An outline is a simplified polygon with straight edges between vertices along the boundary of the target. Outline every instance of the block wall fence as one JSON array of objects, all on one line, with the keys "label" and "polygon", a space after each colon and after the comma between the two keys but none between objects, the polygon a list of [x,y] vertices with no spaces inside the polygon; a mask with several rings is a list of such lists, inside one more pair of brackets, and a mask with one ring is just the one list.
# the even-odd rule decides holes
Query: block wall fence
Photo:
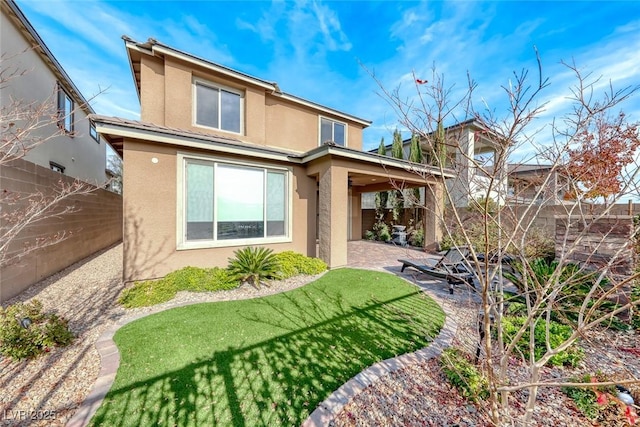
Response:
[{"label": "block wall fence", "polygon": [[[0,302],[4,302],[23,291],[33,284],[101,250],[121,241],[123,224],[122,211],[122,196],[99,187],[91,193],[70,197],[62,201],[58,208],[71,205],[75,211],[66,214],[45,219],[29,225],[11,243],[7,254],[19,252],[27,245],[32,244],[38,239],[46,239],[64,231],[69,237],[53,245],[26,254],[16,262],[10,263],[0,268]],[[20,196],[24,196],[40,192],[46,195],[51,194],[53,188],[61,182],[72,183],[74,179],[22,159],[18,159],[0,167],[0,191],[10,191]],[[1,215],[20,208],[22,201],[14,204],[5,204],[0,211],[0,221],[5,221]]]}]

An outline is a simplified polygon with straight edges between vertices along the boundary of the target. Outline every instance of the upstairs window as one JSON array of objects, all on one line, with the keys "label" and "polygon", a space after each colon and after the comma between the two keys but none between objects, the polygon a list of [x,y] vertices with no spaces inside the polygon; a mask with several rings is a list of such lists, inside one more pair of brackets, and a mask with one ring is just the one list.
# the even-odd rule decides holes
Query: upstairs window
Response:
[{"label": "upstairs window", "polygon": [[58,123],[58,127],[68,133],[72,133],[74,130],[74,104],[73,100],[63,88],[60,84],[58,84],[57,97]]},{"label": "upstairs window", "polygon": [[90,123],[89,126],[89,134],[99,145],[100,141],[99,135],[93,123]]},{"label": "upstairs window", "polygon": [[242,94],[236,91],[230,89],[218,87],[204,82],[195,81],[195,123],[198,125],[236,133],[241,133],[242,121]]},{"label": "upstairs window", "polygon": [[321,145],[327,142],[332,142],[338,145],[342,146],[346,146],[346,124],[325,118],[320,118],[320,145]]}]

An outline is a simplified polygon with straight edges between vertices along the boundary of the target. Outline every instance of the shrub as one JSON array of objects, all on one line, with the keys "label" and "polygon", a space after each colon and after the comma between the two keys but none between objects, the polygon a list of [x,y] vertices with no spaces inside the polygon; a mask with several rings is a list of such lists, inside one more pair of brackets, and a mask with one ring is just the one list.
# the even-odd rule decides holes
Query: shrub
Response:
[{"label": "shrub", "polygon": [[612,380],[600,374],[595,375],[597,376],[586,375],[580,378],[570,378],[571,382],[593,383],[592,387],[565,387],[561,390],[574,401],[576,405],[583,414],[593,421],[595,425],[609,425],[614,426],[631,425],[635,425],[634,417],[624,403],[617,398],[617,389],[613,386],[603,386],[597,383]]},{"label": "shrub", "polygon": [[[575,345],[573,345],[565,350],[551,357],[547,364],[551,366],[560,366],[562,365],[574,367],[584,358],[584,351]],[[555,321],[549,321],[549,344],[552,349],[556,348],[570,337],[572,333],[571,327]],[[505,336],[505,340],[511,341],[527,319],[522,316],[503,316],[501,323],[501,327]],[[535,344],[534,354],[537,361],[547,352],[546,343],[546,322],[539,319],[535,326],[534,333]],[[521,353],[524,358],[528,360],[529,356],[529,344],[530,336],[528,327],[516,345],[517,350]]]},{"label": "shrub", "polygon": [[541,258],[551,262],[555,257],[555,242],[553,238],[549,237],[549,233],[542,229],[533,227],[529,231],[526,237],[526,242],[524,248],[524,254],[527,259]]},{"label": "shrub", "polygon": [[278,268],[277,277],[283,279],[303,274],[306,275],[315,275],[327,270],[327,266],[325,262],[317,258],[308,257],[299,253],[292,251],[285,251],[274,255]]},{"label": "shrub", "polygon": [[163,280],[169,281],[173,282],[173,287],[178,291],[192,291],[196,292],[205,291],[212,291],[232,289],[238,286],[238,283],[226,269],[216,267],[207,269],[189,266],[168,274]]},{"label": "shrub", "polygon": [[389,242],[391,239],[391,233],[390,233],[388,225],[385,223],[381,223],[377,230],[378,236],[378,240],[382,241],[383,242]]},{"label": "shrub", "polygon": [[391,239],[391,235],[389,230],[389,226],[384,222],[383,221],[379,221],[375,223],[373,227],[373,231],[376,235],[376,239],[380,241],[387,242]]},{"label": "shrub", "polygon": [[409,244],[413,246],[420,247],[422,247],[424,243],[424,229],[422,228],[416,228],[410,233],[409,238]]},{"label": "shrub", "polygon": [[[591,318],[601,317],[617,309],[619,305],[615,302],[608,300],[597,302],[598,306],[594,308],[595,303],[607,288],[608,282],[606,278],[598,282],[596,288],[597,272],[589,272],[581,270],[578,264],[568,264],[563,267],[557,279],[562,288],[555,301],[555,308],[552,313],[552,319],[568,324],[575,324],[584,301],[588,298],[587,309],[592,310]],[[529,261],[529,289],[534,289],[539,285],[543,285],[548,282],[559,265],[557,261],[549,261],[541,258]],[[610,320],[603,322],[602,326],[618,330],[627,330],[633,326],[633,317],[624,321],[619,317],[614,317]],[[516,274],[505,273],[521,292],[525,292],[523,278],[523,265],[515,265]],[[596,290],[590,297],[589,294],[595,286]]]},{"label": "shrub", "polygon": [[228,270],[224,268],[215,267],[206,270],[207,273],[203,291],[204,290],[208,291],[229,290],[239,287],[239,283],[232,275]]},{"label": "shrub", "polygon": [[156,305],[170,300],[175,297],[177,290],[171,281],[164,279],[140,281],[134,283],[133,287],[123,290],[119,298],[119,303],[127,308],[135,308]]},{"label": "shrub", "polygon": [[136,282],[133,287],[124,290],[119,299],[120,304],[127,308],[132,308],[155,305],[173,299],[178,291],[189,291],[196,292],[226,290],[235,288],[239,284],[226,269],[216,267],[207,269],[189,266],[170,273],[162,279]]},{"label": "shrub", "polygon": [[232,276],[241,281],[250,283],[258,288],[266,279],[273,278],[277,276],[278,265],[271,249],[251,247],[248,247],[234,251],[235,258],[229,260],[228,269]]},{"label": "shrub", "polygon": [[444,350],[440,359],[440,364],[446,377],[450,383],[458,389],[461,395],[475,402],[489,398],[488,380],[469,360],[468,356],[458,349],[451,347]]},{"label": "shrub", "polygon": [[365,231],[365,239],[368,240],[375,240],[376,238],[376,236],[374,232],[370,230],[366,230],[368,231]]},{"label": "shrub", "polygon": [[[590,419],[594,419],[597,417],[599,410],[596,400],[597,396],[593,390],[589,388],[575,387],[563,387],[562,391],[575,402],[576,405],[581,412]],[[572,382],[591,382],[591,375],[587,375],[581,378],[573,378],[569,380]]]},{"label": "shrub", "polygon": [[[53,347],[64,347],[71,343],[74,337],[68,326],[67,320],[53,313],[43,313],[41,304],[37,299],[29,303],[16,303],[4,309],[0,307],[0,353],[14,360],[19,360],[35,357]],[[27,317],[32,323],[25,328],[20,322]]]}]

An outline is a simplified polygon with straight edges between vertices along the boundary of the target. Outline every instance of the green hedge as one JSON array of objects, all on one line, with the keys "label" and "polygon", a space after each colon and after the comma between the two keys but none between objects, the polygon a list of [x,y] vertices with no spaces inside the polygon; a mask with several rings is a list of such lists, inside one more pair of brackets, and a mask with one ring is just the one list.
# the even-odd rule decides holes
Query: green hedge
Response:
[{"label": "green hedge", "polygon": [[120,304],[127,308],[132,308],[155,305],[173,299],[178,291],[188,291],[197,292],[226,290],[238,287],[239,282],[233,278],[226,269],[216,267],[207,269],[189,266],[173,272],[161,279],[136,282],[133,287],[124,290],[119,299]]},{"label": "green hedge", "polygon": [[308,257],[293,251],[285,251],[274,255],[278,264],[279,268],[278,272],[279,278],[284,279],[299,275],[313,275],[321,273],[327,270],[327,266],[325,262],[317,258]]},{"label": "green hedge", "polygon": [[[132,308],[156,305],[173,299],[178,291],[205,292],[234,289],[240,284],[236,274],[231,273],[228,269],[216,267],[212,268],[202,268],[189,266],[167,274],[163,279],[134,282],[133,287],[124,290],[119,299],[120,304],[127,308]],[[274,255],[277,267],[274,279],[284,279],[298,275],[315,275],[327,270],[327,265],[320,259],[308,257],[292,251],[286,251]]]}]

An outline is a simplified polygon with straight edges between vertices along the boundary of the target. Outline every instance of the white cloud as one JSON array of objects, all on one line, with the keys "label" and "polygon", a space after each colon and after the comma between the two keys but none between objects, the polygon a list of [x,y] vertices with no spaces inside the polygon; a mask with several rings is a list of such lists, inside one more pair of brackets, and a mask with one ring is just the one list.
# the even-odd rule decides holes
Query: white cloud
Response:
[{"label": "white cloud", "polygon": [[78,8],[79,4],[60,1],[43,2],[39,1],[25,1],[23,5],[55,22],[68,32],[81,39],[88,41],[98,50],[114,55],[121,51],[122,47],[119,37],[112,37],[112,31],[125,31],[130,28],[127,22],[133,22],[127,19],[117,19],[116,16],[123,14],[103,3],[93,2],[82,2],[82,18],[79,17]]},{"label": "white cloud", "polygon": [[312,9],[318,21],[319,26],[319,30],[322,34],[323,38],[329,49],[333,51],[338,50],[350,50],[352,46],[346,35],[341,28],[340,22],[336,14],[328,6],[313,2],[312,5]]}]

